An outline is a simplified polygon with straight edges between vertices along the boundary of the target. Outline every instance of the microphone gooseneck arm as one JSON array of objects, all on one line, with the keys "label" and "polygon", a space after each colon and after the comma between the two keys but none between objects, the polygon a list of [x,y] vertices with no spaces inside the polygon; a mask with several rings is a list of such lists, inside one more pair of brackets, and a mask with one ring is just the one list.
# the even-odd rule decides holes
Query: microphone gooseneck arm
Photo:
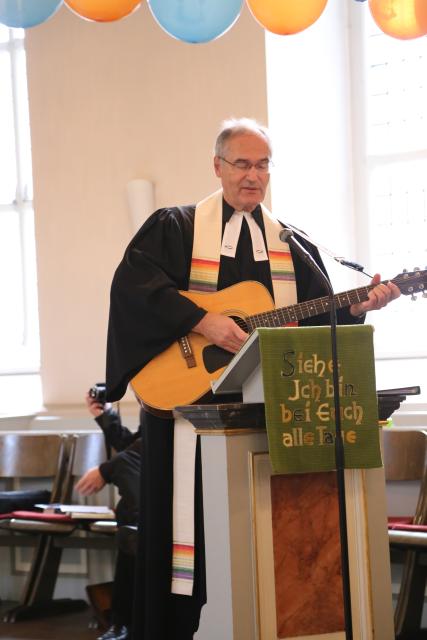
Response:
[{"label": "microphone gooseneck arm", "polygon": [[351,610],[350,580],[349,569],[348,544],[345,490],[344,465],[344,450],[342,434],[339,389],[339,375],[336,328],[337,324],[336,315],[336,305],[332,286],[328,278],[310,254],[300,243],[296,238],[292,230],[285,228],[280,232],[280,240],[288,243],[321,281],[328,292],[331,335],[331,348],[333,368],[333,377],[335,420],[335,458],[338,496],[342,575],[345,628],[345,634],[346,640],[352,640],[353,636]]},{"label": "microphone gooseneck arm", "polygon": [[[343,266],[357,271],[362,273],[368,277],[372,278],[372,276],[365,271],[364,266],[357,263],[353,261],[347,260],[342,256],[339,256],[329,249],[317,242],[302,231],[296,228],[292,225],[286,222],[286,228],[280,233],[291,231],[298,234],[299,236],[308,241],[308,242]],[[286,240],[281,236],[282,241],[286,242]]]}]

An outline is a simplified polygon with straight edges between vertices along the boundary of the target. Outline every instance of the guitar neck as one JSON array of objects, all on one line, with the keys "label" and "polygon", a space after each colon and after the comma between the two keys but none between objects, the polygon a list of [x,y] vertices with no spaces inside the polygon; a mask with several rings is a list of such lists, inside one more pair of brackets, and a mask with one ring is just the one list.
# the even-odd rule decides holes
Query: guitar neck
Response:
[{"label": "guitar neck", "polygon": [[[328,312],[330,308],[330,300],[328,296],[324,297],[258,314],[248,317],[245,321],[251,331],[259,327],[278,327]],[[337,310],[367,300],[369,291],[373,289],[374,285],[366,286],[333,295]]]}]

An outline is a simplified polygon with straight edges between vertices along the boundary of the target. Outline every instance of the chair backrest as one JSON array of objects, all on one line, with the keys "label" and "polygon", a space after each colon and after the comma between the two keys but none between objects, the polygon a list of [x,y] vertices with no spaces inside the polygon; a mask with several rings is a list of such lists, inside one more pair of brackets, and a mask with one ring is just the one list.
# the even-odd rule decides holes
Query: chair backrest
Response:
[{"label": "chair backrest", "polygon": [[386,481],[420,481],[420,486],[417,504],[414,516],[414,524],[426,524],[427,520],[427,431],[384,429],[383,434],[383,458]]},{"label": "chair backrest", "polygon": [[71,497],[75,480],[83,475],[91,468],[98,466],[107,459],[106,453],[105,440],[104,436],[101,431],[96,433],[80,434],[73,434],[72,439],[70,461],[67,480],[64,484],[64,492],[61,502],[68,503]]},{"label": "chair backrest", "polygon": [[66,439],[63,435],[47,434],[19,434],[9,433],[0,435],[0,478],[10,479],[19,478],[53,478],[51,501],[57,501],[61,490],[62,477],[65,472],[65,465],[67,461]]}]

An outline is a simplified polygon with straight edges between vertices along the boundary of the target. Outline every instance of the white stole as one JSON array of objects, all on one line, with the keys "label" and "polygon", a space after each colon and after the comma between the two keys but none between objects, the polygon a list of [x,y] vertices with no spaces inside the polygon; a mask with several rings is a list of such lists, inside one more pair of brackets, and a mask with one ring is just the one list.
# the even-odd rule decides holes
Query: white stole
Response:
[{"label": "white stole", "polygon": [[[175,418],[174,455],[173,526],[172,593],[183,595],[192,595],[194,574],[194,484],[196,437],[192,424],[183,418]],[[216,291],[218,278],[221,250],[223,195],[222,188],[197,204],[195,213],[192,261],[189,290]],[[295,279],[289,246],[281,241],[279,235],[283,227],[262,204],[261,205],[266,237],[276,306],[287,306],[297,302]]]}]

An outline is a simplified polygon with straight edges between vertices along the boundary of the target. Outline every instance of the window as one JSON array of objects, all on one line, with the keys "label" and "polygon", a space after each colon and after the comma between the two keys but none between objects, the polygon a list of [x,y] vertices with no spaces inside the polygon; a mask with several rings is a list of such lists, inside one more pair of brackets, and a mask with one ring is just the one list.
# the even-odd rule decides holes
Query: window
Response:
[{"label": "window", "polygon": [[[427,268],[427,38],[410,41],[399,41],[381,33],[371,19],[368,4],[349,1],[328,3],[321,18],[309,29],[288,38],[266,33],[267,83],[269,125],[273,136],[275,169],[272,173],[272,203],[274,213],[304,230],[313,238],[336,253],[365,266],[368,273],[379,271],[384,279],[393,278],[407,268],[410,272],[414,267]],[[419,295],[414,303],[406,295],[381,312],[368,314],[368,322],[376,325],[375,341],[377,389],[421,385],[422,395],[413,399],[415,405],[427,407],[426,371],[427,367],[427,300]],[[322,254],[336,292],[367,285],[368,279],[335,265]],[[408,397],[405,409],[412,401]]]},{"label": "window", "polygon": [[[366,111],[364,126],[364,158],[359,159],[366,168],[366,183],[357,186],[362,189],[366,187],[368,216],[364,221],[369,241],[369,262],[372,268],[379,270],[384,278],[394,277],[405,268],[410,271],[417,267],[425,270],[427,263],[427,37],[404,42],[384,35],[376,26],[367,9],[363,13],[365,21],[362,38],[364,66],[362,85],[365,89],[365,96],[358,96],[361,105],[365,99]],[[415,302],[405,296],[388,308],[386,313],[372,314],[368,320],[376,325],[376,357],[427,358],[427,340],[425,329],[427,322],[427,301],[421,297]]]},{"label": "window", "polygon": [[[22,407],[24,396],[28,400],[30,395],[33,403],[40,404],[39,359],[39,340],[37,302],[34,220],[32,204],[32,177],[24,35],[24,30],[13,30],[0,25],[0,210],[0,295],[2,301],[0,319],[0,381],[2,401],[1,412],[7,411],[6,400],[10,408],[15,404]],[[24,378],[14,384],[12,379],[19,374],[26,374]]]}]

